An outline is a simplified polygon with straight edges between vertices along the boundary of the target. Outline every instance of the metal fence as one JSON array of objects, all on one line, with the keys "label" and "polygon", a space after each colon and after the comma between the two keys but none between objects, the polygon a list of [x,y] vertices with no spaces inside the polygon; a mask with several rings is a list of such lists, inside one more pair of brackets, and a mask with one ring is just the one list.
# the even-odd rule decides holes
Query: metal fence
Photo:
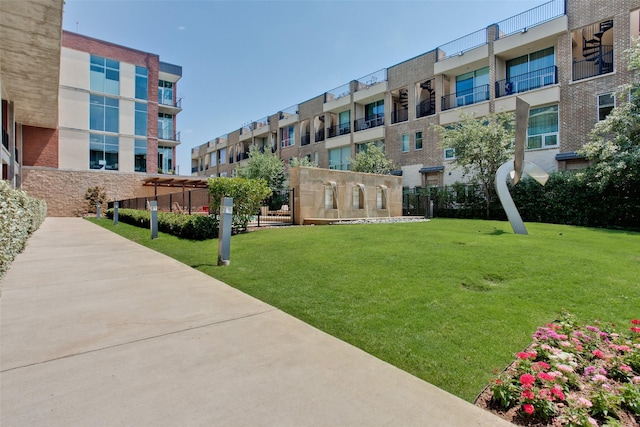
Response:
[{"label": "metal fence", "polygon": [[[150,201],[156,201],[160,212],[205,215],[216,214],[210,210],[211,202],[211,197],[208,189],[196,189],[193,190],[149,197],[143,197],[119,200],[119,208],[126,209],[146,210]],[[272,195],[265,199],[256,215],[251,218],[248,226],[289,225],[293,224],[294,213],[293,209],[294,189],[274,191]],[[109,202],[108,207],[113,208],[115,202]]]}]

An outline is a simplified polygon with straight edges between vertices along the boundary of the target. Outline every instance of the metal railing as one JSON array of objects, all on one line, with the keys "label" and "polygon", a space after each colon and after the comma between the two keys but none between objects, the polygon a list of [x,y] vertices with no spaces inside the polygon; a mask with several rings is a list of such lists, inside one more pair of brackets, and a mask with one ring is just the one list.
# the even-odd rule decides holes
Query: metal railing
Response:
[{"label": "metal railing", "polygon": [[240,129],[240,135],[243,135],[251,133],[253,125],[251,124],[253,123],[246,123],[248,124],[244,124]]},{"label": "metal railing", "polygon": [[311,136],[310,134],[306,134],[301,136],[301,146],[309,145],[311,142]]},{"label": "metal railing", "polygon": [[168,98],[162,97],[160,98],[159,99],[159,103],[160,105],[172,107],[177,108],[181,108],[181,104],[182,98],[175,99],[175,103],[172,98]]},{"label": "metal railing", "polygon": [[358,119],[354,121],[354,131],[356,132],[367,129],[382,126],[384,125],[384,113],[380,113],[373,116],[373,117]]},{"label": "metal railing", "polygon": [[488,84],[475,87],[474,88],[443,96],[441,100],[442,104],[441,108],[443,111],[454,108],[469,105],[488,100],[490,96],[489,85]]},{"label": "metal railing", "polygon": [[542,87],[555,84],[558,82],[557,75],[557,66],[552,66],[524,74],[497,81],[495,84],[496,98],[533,90]]},{"label": "metal railing", "polygon": [[268,126],[269,122],[269,120],[267,116],[256,121],[255,122],[254,130],[260,129],[261,128],[265,126]]},{"label": "metal railing", "polygon": [[324,141],[325,137],[325,130],[324,128],[320,128],[315,134],[315,142],[317,142]]},{"label": "metal railing", "polygon": [[285,109],[280,112],[280,120],[284,120],[298,114],[298,104],[296,104],[292,106]]},{"label": "metal railing", "polygon": [[180,132],[175,132],[175,133],[165,129],[158,129],[158,139],[174,141],[180,142]]},{"label": "metal railing", "polygon": [[349,134],[351,131],[349,122],[344,124],[342,124],[334,126],[328,128],[328,138]]},{"label": "metal railing", "polygon": [[420,102],[416,107],[416,117],[418,118],[433,115],[436,113],[435,104],[435,99],[431,99]]},{"label": "metal railing", "polygon": [[456,56],[461,55],[465,52],[488,43],[487,38],[487,32],[486,27],[482,29],[447,43],[436,48],[437,53],[436,57],[436,61],[444,60]]},{"label": "metal railing", "polygon": [[403,108],[401,109],[392,111],[391,118],[392,125],[393,124],[401,122],[404,122],[408,120],[408,108]]},{"label": "metal railing", "polygon": [[536,7],[504,20],[497,23],[498,29],[496,36],[496,40],[506,37],[513,34],[525,31],[532,27],[539,25],[552,20],[558,17],[565,15],[565,0],[554,0]]},{"label": "metal railing", "polygon": [[236,161],[239,162],[243,160],[245,160],[249,158],[249,153],[243,152],[236,154]]},{"label": "metal railing", "polygon": [[295,142],[294,138],[286,138],[281,141],[281,146],[282,148],[292,146],[296,143]]},{"label": "metal railing", "polygon": [[613,61],[614,57],[613,46],[607,45],[601,45],[602,54],[596,57],[580,61],[574,61],[573,64],[572,80],[574,81],[609,73],[614,71]]},{"label": "metal railing", "polygon": [[387,69],[382,69],[361,78],[357,79],[357,84],[355,90],[356,91],[368,89],[370,87],[385,81],[387,80]]}]

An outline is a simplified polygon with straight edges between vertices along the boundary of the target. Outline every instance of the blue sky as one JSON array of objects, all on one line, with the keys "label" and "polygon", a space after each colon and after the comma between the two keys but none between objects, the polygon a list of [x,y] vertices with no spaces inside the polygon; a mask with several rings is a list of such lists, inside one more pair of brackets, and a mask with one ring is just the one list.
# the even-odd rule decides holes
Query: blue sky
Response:
[{"label": "blue sky", "polygon": [[189,175],[191,166],[190,149],[239,128],[245,123],[259,119],[319,95],[334,88],[434,49],[438,46],[546,2],[525,0],[369,1],[314,1],[114,0],[65,0],[63,29],[159,55],[161,61],[183,66],[183,76],[178,85],[178,97],[182,97],[183,111],[178,115],[177,130],[181,132],[181,144],[177,150],[180,175]]}]

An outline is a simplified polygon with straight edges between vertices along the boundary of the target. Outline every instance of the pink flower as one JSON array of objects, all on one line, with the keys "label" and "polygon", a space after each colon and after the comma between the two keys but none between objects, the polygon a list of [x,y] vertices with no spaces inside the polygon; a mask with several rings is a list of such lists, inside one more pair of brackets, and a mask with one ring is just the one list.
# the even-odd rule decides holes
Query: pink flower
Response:
[{"label": "pink flower", "polygon": [[632,378],[632,383],[636,384],[640,384],[640,376],[636,376]]},{"label": "pink flower", "polygon": [[586,326],[586,329],[593,332],[599,332],[599,329],[597,327],[591,326]]},{"label": "pink flower", "polygon": [[554,387],[551,389],[551,393],[555,396],[561,400],[565,400],[565,397],[563,392],[560,388],[556,387]]},{"label": "pink flower", "polygon": [[525,352],[518,352],[516,356],[517,356],[517,358],[524,360],[528,359],[530,357],[529,353]]},{"label": "pink flower", "polygon": [[554,379],[554,377],[545,372],[541,372],[537,374],[537,378],[542,379],[540,380],[553,381]]},{"label": "pink flower", "polygon": [[533,385],[534,381],[535,383],[535,378],[533,375],[529,374],[523,374],[520,378],[521,385],[522,384],[526,386],[527,385]]},{"label": "pink flower", "polygon": [[631,319],[631,324],[638,325],[640,325],[640,319],[633,319],[632,321]]},{"label": "pink flower", "polygon": [[590,379],[595,382],[599,382],[603,383],[607,381],[607,377],[603,375],[599,374],[596,374]]},{"label": "pink flower", "polygon": [[533,414],[535,410],[533,406],[534,405],[528,404],[524,404],[523,407],[524,412],[528,414],[528,415],[532,415]]},{"label": "pink flower", "polygon": [[632,368],[630,366],[622,364],[619,368],[621,371],[630,372],[632,372]]},{"label": "pink flower", "polygon": [[592,354],[598,358],[603,359],[604,359],[605,355],[604,354],[601,350],[597,350],[597,349],[592,351]]},{"label": "pink flower", "polygon": [[573,372],[573,367],[563,364],[559,364],[555,367],[560,371],[567,373]]},{"label": "pink flower", "polygon": [[582,407],[588,408],[592,407],[592,402],[589,400],[585,398],[581,397],[579,397],[576,401],[577,404]]},{"label": "pink flower", "polygon": [[537,362],[537,366],[538,365],[543,368],[545,369],[549,369],[550,367],[550,365],[542,361],[538,361],[540,362]]},{"label": "pink flower", "polygon": [[534,400],[535,398],[535,394],[530,390],[524,390],[521,394],[521,396],[523,399]]},{"label": "pink flower", "polygon": [[640,333],[640,327],[634,327],[630,328],[631,331],[636,333]]}]

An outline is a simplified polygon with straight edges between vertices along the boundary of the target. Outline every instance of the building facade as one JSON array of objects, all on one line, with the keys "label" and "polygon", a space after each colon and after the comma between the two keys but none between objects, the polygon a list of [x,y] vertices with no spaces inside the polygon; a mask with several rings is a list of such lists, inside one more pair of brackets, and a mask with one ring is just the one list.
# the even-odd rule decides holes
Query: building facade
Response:
[{"label": "building facade", "polygon": [[430,124],[451,125],[460,120],[461,112],[479,117],[492,113],[515,111],[515,98],[520,95],[530,106],[526,158],[550,172],[584,167],[588,163],[577,152],[588,140],[588,134],[596,122],[604,118],[617,102],[615,92],[620,85],[631,82],[624,53],[640,35],[640,0],[620,0],[600,3],[596,9],[589,0],[554,0],[443,45],[423,54],[351,82],[311,99],[258,120],[192,149],[192,176],[232,176],[235,168],[246,163],[251,145],[275,153],[285,162],[294,157],[307,157],[323,168],[349,170],[350,160],[369,142],[384,146],[386,155],[400,167],[394,174],[402,174],[404,187],[411,188],[449,184],[463,180],[459,170],[453,167],[454,151],[439,147],[438,135],[430,128]]}]

